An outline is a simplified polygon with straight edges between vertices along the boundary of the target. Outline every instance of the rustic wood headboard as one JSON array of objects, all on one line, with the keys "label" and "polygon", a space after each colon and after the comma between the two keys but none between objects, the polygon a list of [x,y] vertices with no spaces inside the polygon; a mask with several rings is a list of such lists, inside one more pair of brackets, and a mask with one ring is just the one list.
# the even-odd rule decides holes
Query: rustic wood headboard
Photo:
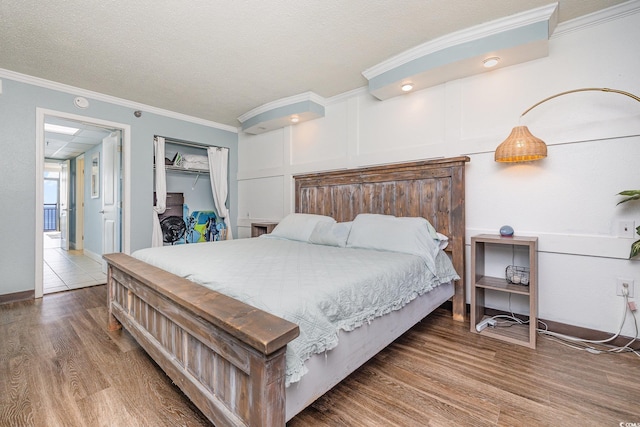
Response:
[{"label": "rustic wood headboard", "polygon": [[465,281],[465,184],[464,177],[465,165],[470,159],[465,156],[459,157],[317,173],[295,175],[295,211],[301,213],[311,213],[331,216],[340,222],[353,220],[358,213],[373,213],[400,216],[420,216],[426,218],[439,232],[448,236],[450,240],[447,250],[451,256],[453,264],[461,279],[456,281],[453,302],[453,318],[463,322],[466,312]]}]

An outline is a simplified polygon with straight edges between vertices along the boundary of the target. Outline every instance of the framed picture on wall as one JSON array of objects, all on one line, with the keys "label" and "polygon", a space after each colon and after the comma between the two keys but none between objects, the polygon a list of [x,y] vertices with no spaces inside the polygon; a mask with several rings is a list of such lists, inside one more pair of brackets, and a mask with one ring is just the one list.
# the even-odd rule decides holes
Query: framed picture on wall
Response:
[{"label": "framed picture on wall", "polygon": [[91,198],[99,198],[99,191],[100,177],[99,152],[92,154],[91,169]]}]

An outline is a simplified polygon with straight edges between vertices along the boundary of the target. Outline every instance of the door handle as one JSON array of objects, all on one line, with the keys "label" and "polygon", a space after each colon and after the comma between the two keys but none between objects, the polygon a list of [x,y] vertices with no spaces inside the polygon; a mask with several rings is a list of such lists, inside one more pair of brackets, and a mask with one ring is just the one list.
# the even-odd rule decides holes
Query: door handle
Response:
[{"label": "door handle", "polygon": [[103,214],[106,212],[104,210],[100,210],[99,213]]}]

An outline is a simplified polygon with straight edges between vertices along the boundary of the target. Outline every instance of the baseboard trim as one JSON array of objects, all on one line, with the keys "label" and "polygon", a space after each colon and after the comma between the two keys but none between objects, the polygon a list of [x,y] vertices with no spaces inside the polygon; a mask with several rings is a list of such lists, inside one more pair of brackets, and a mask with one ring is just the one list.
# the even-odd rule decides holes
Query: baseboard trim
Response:
[{"label": "baseboard trim", "polygon": [[[586,340],[602,340],[610,338],[614,334],[597,330],[571,325],[544,319],[538,319],[538,321],[546,324],[549,331]],[[617,346],[624,346],[632,340],[632,337],[623,336],[619,336],[606,344]],[[511,314],[500,310],[485,308],[485,313],[490,316],[497,315],[509,315]],[[635,350],[640,350],[640,341],[637,341],[630,346]],[[526,316],[521,316],[516,315],[516,316],[525,320],[529,317]],[[470,309],[469,305],[467,305],[467,309]]]},{"label": "baseboard trim", "polygon": [[[562,323],[544,319],[538,319],[539,322],[544,322],[547,326],[548,330],[557,333],[579,338],[586,340],[602,340],[607,339],[613,335],[612,333]],[[607,344],[620,347],[626,345],[634,338],[625,336],[619,336]],[[490,316],[499,315],[510,315],[511,313],[495,309],[485,308],[485,314]],[[448,301],[440,306],[452,312],[452,302]],[[630,346],[633,350],[640,351],[640,339]],[[467,316],[469,319],[470,309],[470,305],[466,304]],[[515,315],[523,320],[528,319],[528,316]]]},{"label": "baseboard trim", "polygon": [[85,248],[83,250],[83,254],[89,258],[99,263],[101,263],[103,262],[102,255],[95,253]]},{"label": "baseboard trim", "polygon": [[34,289],[29,291],[25,291],[8,294],[0,295],[0,304],[6,304],[20,301],[31,300],[35,299],[35,293]]}]

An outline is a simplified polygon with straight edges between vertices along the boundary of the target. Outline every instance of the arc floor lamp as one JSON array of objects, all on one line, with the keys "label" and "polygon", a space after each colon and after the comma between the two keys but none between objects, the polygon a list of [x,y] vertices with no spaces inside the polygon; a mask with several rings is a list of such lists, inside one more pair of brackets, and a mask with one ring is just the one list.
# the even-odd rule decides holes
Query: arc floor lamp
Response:
[{"label": "arc floor lamp", "polygon": [[[497,147],[494,158],[496,162],[524,162],[538,160],[547,157],[547,146],[542,140],[532,135],[527,126],[516,126],[512,130],[509,136]],[[580,88],[559,93],[546,98],[530,107],[522,113],[520,117],[522,117],[530,111],[540,105],[552,99],[575,92],[594,91],[609,92],[621,94],[640,102],[640,97],[621,90],[606,88]]]}]

